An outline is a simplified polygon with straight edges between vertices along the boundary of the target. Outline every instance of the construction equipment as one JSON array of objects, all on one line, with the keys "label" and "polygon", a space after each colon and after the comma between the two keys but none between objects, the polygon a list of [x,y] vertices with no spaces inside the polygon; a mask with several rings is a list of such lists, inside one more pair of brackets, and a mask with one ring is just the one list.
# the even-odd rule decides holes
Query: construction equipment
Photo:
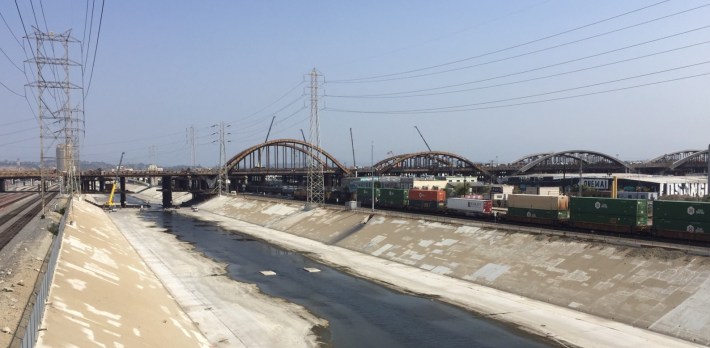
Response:
[{"label": "construction equipment", "polygon": [[413,127],[417,130],[417,131],[424,142],[426,146],[430,152],[432,151],[422,134],[418,127],[416,126]]},{"label": "construction equipment", "polygon": [[116,168],[116,174],[114,180],[109,198],[106,204],[109,209],[112,209],[114,205],[113,201],[117,186],[119,185],[120,178],[118,173],[121,167],[123,158],[125,153],[126,152],[122,152],[119,162],[118,166]]}]

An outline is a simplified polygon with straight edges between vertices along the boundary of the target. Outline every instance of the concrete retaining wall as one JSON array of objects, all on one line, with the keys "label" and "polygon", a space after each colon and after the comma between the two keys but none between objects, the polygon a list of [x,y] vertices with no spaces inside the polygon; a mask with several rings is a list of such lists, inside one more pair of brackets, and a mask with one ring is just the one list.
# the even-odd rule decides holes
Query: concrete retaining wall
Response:
[{"label": "concrete retaining wall", "polygon": [[356,211],[323,208],[303,212],[302,204],[278,202],[258,199],[220,197],[204,204],[201,208],[238,219],[409,265],[539,300],[705,344],[710,344],[710,258],[688,254],[682,251],[645,247],[624,247],[588,240],[513,232],[490,225],[471,223],[467,225],[427,221],[422,218]]}]

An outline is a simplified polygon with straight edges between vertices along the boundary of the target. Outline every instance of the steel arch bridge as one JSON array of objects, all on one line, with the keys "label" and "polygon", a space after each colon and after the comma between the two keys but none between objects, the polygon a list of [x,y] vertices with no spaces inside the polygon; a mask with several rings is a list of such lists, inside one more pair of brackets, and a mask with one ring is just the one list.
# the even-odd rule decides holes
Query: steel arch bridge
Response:
[{"label": "steel arch bridge", "polygon": [[306,175],[311,157],[311,150],[318,154],[314,158],[323,169],[325,174],[349,174],[350,170],[342,164],[335,158],[323,149],[306,142],[294,139],[277,139],[255,145],[239,153],[226,162],[225,167],[229,175]]},{"label": "steel arch bridge", "polygon": [[482,176],[489,176],[491,173],[481,166],[459,155],[447,152],[435,151],[430,151],[426,152],[421,152],[397,155],[387,158],[375,164],[372,168],[380,174],[392,174],[396,175],[407,174],[468,174]]},{"label": "steel arch bridge", "polygon": [[691,150],[693,149],[673,152],[662,155],[647,161],[635,164],[635,166],[639,172],[650,174],[673,174],[677,175],[699,173],[707,173],[707,150]]},{"label": "steel arch bridge", "polygon": [[549,155],[553,153],[550,152],[542,152],[544,153],[540,153],[530,154],[520,158],[510,163],[510,165],[515,165],[524,166],[532,162]]},{"label": "steel arch bridge", "polygon": [[539,154],[524,157],[520,160],[523,160],[535,158],[519,169],[517,174],[527,174],[533,172],[556,173],[556,172],[575,171],[579,166],[581,160],[584,172],[600,172],[604,173],[615,172],[630,172],[634,171],[634,167],[629,164],[614,157],[603,153],[586,150],[569,150],[545,155]]},{"label": "steel arch bridge", "polygon": [[678,161],[682,160],[699,152],[703,152],[700,150],[684,150],[662,155],[645,162],[648,163],[666,163],[671,164]]},{"label": "steel arch bridge", "polygon": [[701,171],[703,168],[707,168],[708,159],[708,150],[701,151],[697,151],[673,162],[668,169],[673,170],[677,170],[683,167],[696,166],[701,167]]}]

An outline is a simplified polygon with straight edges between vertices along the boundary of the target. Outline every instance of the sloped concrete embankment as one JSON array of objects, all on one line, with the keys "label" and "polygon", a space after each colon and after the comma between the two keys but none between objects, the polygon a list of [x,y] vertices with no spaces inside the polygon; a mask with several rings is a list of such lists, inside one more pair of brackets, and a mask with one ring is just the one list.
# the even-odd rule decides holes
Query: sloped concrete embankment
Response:
[{"label": "sloped concrete embankment", "polygon": [[304,211],[299,204],[255,199],[220,197],[202,205],[203,209],[244,221],[416,267],[516,294],[708,345],[710,341],[710,258],[666,249],[643,247],[625,247],[592,241],[507,231],[490,225],[476,224],[465,225],[425,221],[419,218],[326,208]]}]

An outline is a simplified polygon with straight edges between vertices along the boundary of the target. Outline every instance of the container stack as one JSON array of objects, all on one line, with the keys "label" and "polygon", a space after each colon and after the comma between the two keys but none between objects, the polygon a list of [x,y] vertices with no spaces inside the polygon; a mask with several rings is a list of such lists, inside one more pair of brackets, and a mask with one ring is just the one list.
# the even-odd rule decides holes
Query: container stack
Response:
[{"label": "container stack", "polygon": [[509,216],[557,220],[569,218],[568,201],[568,196],[544,196],[524,194],[510,194],[507,201],[508,207],[508,214]]},{"label": "container stack", "polygon": [[648,225],[648,203],[646,200],[626,199],[620,199],[593,197],[572,197],[569,202],[570,214],[570,220],[575,221],[613,225],[626,226],[644,226]]},{"label": "container stack", "polygon": [[409,206],[415,209],[436,210],[442,209],[445,207],[446,199],[446,192],[443,190],[433,190],[415,189],[411,189],[408,196],[409,202]]},{"label": "container stack", "polygon": [[[373,196],[371,187],[358,187],[357,190],[357,196],[356,200],[363,206],[372,205],[372,196]],[[381,189],[377,188],[375,190],[375,202],[378,202],[380,194]]]},{"label": "container stack", "polygon": [[654,218],[653,225],[658,230],[694,233],[703,233],[710,234],[710,203],[704,202],[674,201],[655,201],[653,206]]},{"label": "container stack", "polygon": [[379,206],[395,208],[402,209],[407,207],[409,203],[409,189],[389,188],[380,188],[379,191],[379,199],[377,202]]}]

